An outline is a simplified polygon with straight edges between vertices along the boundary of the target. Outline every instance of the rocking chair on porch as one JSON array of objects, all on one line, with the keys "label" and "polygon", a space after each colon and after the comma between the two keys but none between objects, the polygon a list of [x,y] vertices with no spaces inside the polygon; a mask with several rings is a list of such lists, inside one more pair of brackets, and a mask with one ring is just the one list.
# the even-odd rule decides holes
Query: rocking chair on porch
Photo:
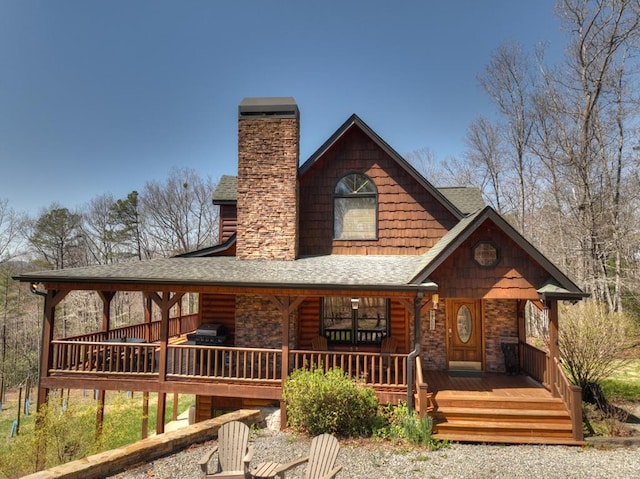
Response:
[{"label": "rocking chair on porch", "polygon": [[[248,445],[249,433],[249,427],[243,423],[238,421],[232,421],[221,426],[218,432],[218,442],[216,446],[202,457],[199,462],[201,470],[201,477],[204,479],[249,479],[249,464],[253,455],[253,445]],[[214,471],[210,472],[208,465],[214,453],[218,452],[217,465]]]}]

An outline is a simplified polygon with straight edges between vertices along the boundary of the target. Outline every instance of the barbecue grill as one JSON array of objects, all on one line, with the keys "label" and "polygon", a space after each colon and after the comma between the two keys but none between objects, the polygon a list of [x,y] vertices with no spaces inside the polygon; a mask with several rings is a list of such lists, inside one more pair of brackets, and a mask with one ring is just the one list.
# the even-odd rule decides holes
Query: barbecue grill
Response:
[{"label": "barbecue grill", "polygon": [[219,324],[203,324],[198,327],[195,332],[187,335],[187,339],[190,341],[194,341],[196,345],[221,345],[225,343],[226,339],[226,330],[224,326]]}]

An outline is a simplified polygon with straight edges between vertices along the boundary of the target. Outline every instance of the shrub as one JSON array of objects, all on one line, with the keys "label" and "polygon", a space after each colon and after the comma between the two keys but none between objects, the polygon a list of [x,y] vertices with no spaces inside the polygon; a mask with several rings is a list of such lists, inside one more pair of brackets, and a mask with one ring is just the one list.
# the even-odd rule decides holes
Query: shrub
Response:
[{"label": "shrub", "polygon": [[[576,305],[562,308],[559,321],[559,344],[560,354],[569,376],[573,383],[583,388],[583,393],[588,393],[594,384],[598,385],[623,365],[625,361],[619,360],[632,345],[631,341],[633,328],[633,324],[627,316],[621,313],[610,312],[601,304],[591,301],[584,301]],[[590,399],[587,395],[583,399]]]},{"label": "shrub", "polygon": [[381,409],[381,415],[384,419],[384,424],[374,432],[377,437],[388,439],[405,439],[412,443],[428,447],[431,449],[442,447],[432,439],[432,429],[433,423],[432,418],[425,414],[422,418],[414,414],[409,413],[406,403],[401,403],[396,406],[390,405]]},{"label": "shrub", "polygon": [[370,436],[377,420],[378,401],[372,388],[366,387],[359,381],[350,379],[339,367],[325,371],[319,368],[314,370],[295,370],[284,384],[283,397],[287,405],[288,424],[314,435],[329,433],[345,436]]}]

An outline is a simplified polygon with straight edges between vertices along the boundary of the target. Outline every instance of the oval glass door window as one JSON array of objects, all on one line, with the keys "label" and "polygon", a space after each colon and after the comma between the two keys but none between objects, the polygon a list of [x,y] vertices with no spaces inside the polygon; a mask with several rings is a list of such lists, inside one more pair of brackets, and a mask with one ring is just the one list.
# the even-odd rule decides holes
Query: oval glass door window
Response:
[{"label": "oval glass door window", "polygon": [[462,343],[466,343],[470,340],[472,331],[472,322],[471,313],[469,309],[466,305],[460,306],[457,316],[457,330],[459,339]]}]

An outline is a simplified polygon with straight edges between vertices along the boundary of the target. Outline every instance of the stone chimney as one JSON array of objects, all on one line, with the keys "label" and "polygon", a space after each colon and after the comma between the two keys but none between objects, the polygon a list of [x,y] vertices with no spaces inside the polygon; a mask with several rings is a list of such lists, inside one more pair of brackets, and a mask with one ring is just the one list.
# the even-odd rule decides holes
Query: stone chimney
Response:
[{"label": "stone chimney", "polygon": [[245,98],[239,106],[238,139],[237,231],[236,258],[243,260],[250,259],[295,260],[298,252],[298,180],[297,176],[299,155],[299,110],[293,97]]}]

